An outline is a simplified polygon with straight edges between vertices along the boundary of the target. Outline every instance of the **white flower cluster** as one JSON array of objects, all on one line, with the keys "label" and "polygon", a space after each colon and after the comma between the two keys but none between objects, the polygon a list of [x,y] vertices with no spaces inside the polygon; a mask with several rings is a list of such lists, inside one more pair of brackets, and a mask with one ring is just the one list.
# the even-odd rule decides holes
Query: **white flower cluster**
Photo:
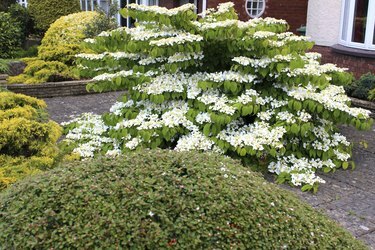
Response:
[{"label": "white flower cluster", "polygon": [[154,95],[161,94],[166,92],[170,92],[183,93],[188,85],[193,84],[192,79],[189,75],[182,73],[177,73],[175,74],[164,74],[157,76],[152,79],[150,83],[146,83],[133,87],[133,89],[142,92],[146,93],[150,95]]},{"label": "white flower cluster", "polygon": [[255,59],[242,56],[238,57],[235,57],[231,60],[233,61],[244,66],[249,66],[249,65],[257,69],[258,68],[265,68],[269,66],[272,62],[272,59],[266,57],[259,59]]},{"label": "white flower cluster", "polygon": [[248,74],[243,74],[238,72],[232,71],[222,71],[224,72],[208,73],[206,76],[206,80],[217,82],[232,81],[240,83],[253,83],[256,78],[256,76]]},{"label": "white flower cluster", "polygon": [[177,144],[174,150],[179,151],[188,151],[197,150],[208,151],[212,150],[212,148],[214,144],[214,142],[209,139],[199,131],[194,131],[186,135],[182,136],[177,142]]},{"label": "white flower cluster", "polygon": [[126,71],[122,70],[122,71],[114,73],[106,73],[96,76],[91,80],[96,81],[109,81],[115,78],[120,77],[128,77],[134,74],[133,70]]},{"label": "white flower cluster", "polygon": [[92,158],[96,152],[99,152],[104,144],[111,144],[115,150],[119,150],[118,143],[114,140],[104,135],[109,129],[104,123],[100,115],[95,115],[91,113],[85,113],[79,117],[74,119],[69,122],[63,123],[60,125],[65,126],[75,123],[78,125],[75,128],[69,131],[64,140],[68,143],[78,143],[77,147],[72,152],[79,154],[81,158]]},{"label": "white flower cluster", "polygon": [[164,38],[158,40],[154,40],[150,41],[149,45],[154,45],[159,47],[166,46],[170,46],[184,44],[188,43],[199,42],[203,40],[203,37],[199,35],[195,35],[190,33],[183,33],[178,36],[174,37]]},{"label": "white flower cluster", "polygon": [[316,126],[312,129],[312,133],[316,136],[316,140],[309,142],[305,142],[303,145],[304,148],[308,149],[311,147],[317,150],[320,150],[326,152],[331,149],[334,148],[338,147],[340,145],[348,146],[351,144],[347,141],[346,137],[338,133],[331,135],[324,126]]},{"label": "white flower cluster", "polygon": [[296,121],[295,116],[291,113],[287,111],[283,111],[276,114],[278,115],[276,116],[278,120],[285,121],[289,124],[297,122]]},{"label": "white flower cluster", "polygon": [[217,8],[216,15],[218,15],[226,13],[230,11],[235,6],[233,2],[227,2],[225,3],[220,3]]},{"label": "white flower cluster", "polygon": [[229,142],[233,147],[238,147],[242,148],[248,146],[260,151],[264,150],[264,146],[267,145],[276,148],[282,148],[283,146],[282,139],[286,131],[283,127],[278,127],[272,128],[268,123],[264,122],[256,122],[252,124],[246,125],[239,121],[235,121],[229,124],[228,124],[226,129],[220,132],[217,137],[222,140]]},{"label": "white flower cluster", "polygon": [[76,57],[88,60],[102,60],[106,57],[111,57],[115,59],[115,60],[126,59],[137,60],[141,57],[139,54],[120,52],[103,52],[105,53],[97,54],[91,54],[85,53],[77,54]]},{"label": "white flower cluster", "polygon": [[236,109],[233,107],[228,105],[229,101],[229,100],[226,95],[221,95],[218,90],[208,90],[210,91],[203,92],[203,94],[196,99],[200,101],[207,105],[210,110],[221,112],[229,115],[233,115],[235,113]]},{"label": "white flower cluster", "polygon": [[319,76],[326,73],[339,72],[343,72],[347,70],[346,68],[340,68],[333,64],[328,64],[320,65],[317,61],[311,60],[310,59],[308,64],[307,64],[302,68],[297,68],[293,70],[291,70],[288,68],[284,68],[282,72],[286,72],[288,77],[293,77],[303,75]]},{"label": "white flower cluster", "polygon": [[195,10],[196,8],[197,7],[193,4],[192,4],[188,3],[190,4],[185,4],[177,8],[170,9],[164,8],[166,7],[152,6],[143,5],[133,4],[129,4],[128,3],[127,8],[130,9],[143,12],[152,12],[156,14],[164,15],[169,16],[173,16],[178,14],[181,12],[185,12],[189,10]]},{"label": "white flower cluster", "polygon": [[257,94],[256,90],[251,89],[247,89],[244,93],[239,96],[235,102],[240,103],[245,105],[249,103],[251,103],[255,101],[260,98],[258,92]]},{"label": "white flower cluster", "polygon": [[272,173],[276,173],[278,176],[282,173],[287,173],[291,174],[291,183],[295,186],[299,186],[305,184],[313,185],[316,183],[326,183],[323,179],[315,175],[315,171],[322,168],[327,167],[332,169],[336,167],[332,160],[323,161],[319,159],[298,158],[293,155],[281,157],[275,162],[271,162],[268,167],[268,170]]},{"label": "white flower cluster", "polygon": [[253,34],[253,38],[258,39],[265,39],[271,37],[276,36],[276,33],[267,31],[258,31]]},{"label": "white flower cluster", "polygon": [[330,85],[326,88],[320,92],[317,92],[316,88],[310,84],[304,87],[283,87],[279,85],[275,85],[275,87],[281,88],[290,96],[298,100],[312,100],[316,101],[321,104],[327,109],[331,111],[338,110],[345,112],[350,115],[354,117],[362,117],[366,119],[369,118],[371,112],[368,110],[360,108],[353,108],[348,106],[347,103],[351,99],[345,94],[345,90],[342,86]]},{"label": "white flower cluster", "polygon": [[202,124],[207,123],[211,123],[211,121],[210,114],[205,112],[200,112],[196,117],[195,119],[197,123]]},{"label": "white flower cluster", "polygon": [[170,63],[182,62],[186,61],[195,60],[202,60],[204,57],[203,52],[199,52],[197,53],[177,53],[167,58],[167,62]]},{"label": "white flower cluster", "polygon": [[156,28],[151,29],[144,26],[144,25],[140,25],[134,28],[126,28],[121,32],[126,32],[131,38],[131,40],[136,41],[147,41],[151,39],[166,37],[173,37],[178,36],[182,34],[186,34],[181,31],[173,29],[174,28],[164,26]]},{"label": "white flower cluster", "polygon": [[237,20],[231,20],[229,19],[224,21],[208,22],[204,22],[204,23],[196,21],[194,22],[192,22],[199,30],[204,31],[212,29],[223,28],[237,26],[238,22]]},{"label": "white flower cluster", "polygon": [[120,116],[122,114],[122,110],[125,108],[128,108],[133,106],[134,105],[134,101],[133,100],[129,100],[129,101],[125,103],[126,102],[117,102],[111,106],[113,107],[110,108],[110,112],[118,116]]}]

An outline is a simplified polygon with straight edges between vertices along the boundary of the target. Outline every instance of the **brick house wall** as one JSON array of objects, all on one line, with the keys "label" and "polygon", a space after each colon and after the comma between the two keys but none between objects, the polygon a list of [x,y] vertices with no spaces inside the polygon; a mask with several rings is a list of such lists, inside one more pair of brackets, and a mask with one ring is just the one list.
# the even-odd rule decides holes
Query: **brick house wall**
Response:
[{"label": "brick house wall", "polygon": [[[307,10],[308,0],[266,0],[266,8],[264,13],[262,17],[273,17],[279,19],[283,19],[287,20],[290,26],[290,31],[294,32],[302,25],[306,25],[307,15]],[[250,19],[250,18],[245,9],[246,0],[231,0],[235,4],[235,8],[239,16],[239,19],[245,21]],[[159,5],[164,7],[171,8],[179,6],[179,0],[159,0]],[[228,0],[207,0],[207,8],[216,8],[219,3],[224,3],[230,1]],[[201,13],[202,4],[202,0],[198,0],[198,12]]]},{"label": "brick house wall", "polygon": [[336,64],[340,67],[348,68],[350,72],[352,72],[357,79],[362,75],[368,73],[368,72],[375,73],[375,58],[367,58],[348,55],[343,54],[332,51],[332,47],[320,46],[315,46],[312,50],[313,52],[317,52],[322,54],[322,63],[332,63]]},{"label": "brick house wall", "polygon": [[[262,17],[273,17],[279,19],[286,19],[290,26],[290,31],[294,32],[302,25],[306,25],[308,0],[266,0],[266,8],[264,13]],[[250,18],[245,9],[246,0],[231,0],[235,5],[236,10],[239,15],[240,20],[246,21],[250,19]],[[207,8],[215,8],[219,3],[223,3],[229,0],[207,0]]]}]

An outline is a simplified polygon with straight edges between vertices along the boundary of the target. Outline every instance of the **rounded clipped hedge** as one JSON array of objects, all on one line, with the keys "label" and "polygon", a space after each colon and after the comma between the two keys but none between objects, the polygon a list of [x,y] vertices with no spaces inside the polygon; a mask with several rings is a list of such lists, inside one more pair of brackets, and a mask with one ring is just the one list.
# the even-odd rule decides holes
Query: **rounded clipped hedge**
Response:
[{"label": "rounded clipped hedge", "polygon": [[73,13],[80,12],[80,4],[79,0],[28,0],[28,8],[33,19],[34,20],[36,29],[44,33],[49,27],[52,23],[60,17]]},{"label": "rounded clipped hedge", "polygon": [[38,249],[160,249],[172,247],[176,249],[277,249],[285,248],[298,249],[365,249],[364,245],[344,230],[289,193],[267,182],[257,174],[249,171],[234,160],[213,154],[183,153],[156,150],[130,153],[124,158],[111,159],[107,158],[82,162],[75,162],[16,184],[0,195],[0,245],[7,249],[29,248]]},{"label": "rounded clipped hedge", "polygon": [[39,50],[38,57],[43,60],[50,61],[57,61],[65,63],[71,65],[75,55],[83,51],[80,45],[86,37],[84,33],[88,25],[94,22],[94,20],[101,15],[97,12],[80,12],[61,17],[54,22],[50,27],[42,40]]}]

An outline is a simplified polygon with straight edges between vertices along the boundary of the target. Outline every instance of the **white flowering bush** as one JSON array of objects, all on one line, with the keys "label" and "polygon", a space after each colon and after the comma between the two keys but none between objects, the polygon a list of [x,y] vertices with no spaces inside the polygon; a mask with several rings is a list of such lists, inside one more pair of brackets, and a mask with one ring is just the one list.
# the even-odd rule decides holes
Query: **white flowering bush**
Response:
[{"label": "white flowering bush", "polygon": [[67,135],[68,142],[75,146],[74,151],[84,157],[92,157],[99,153],[114,156],[132,150],[143,148],[167,148],[179,151],[213,151],[243,159],[244,163],[265,165],[269,171],[276,174],[278,182],[287,182],[306,190],[317,190],[318,184],[325,181],[315,174],[319,171],[330,172],[337,168],[355,166],[351,161],[351,144],[337,130],[337,124],[351,124],[360,129],[369,129],[372,121],[367,110],[350,107],[350,100],[345,94],[343,86],[351,81],[351,75],[332,64],[320,65],[320,54],[305,52],[314,45],[305,38],[285,31],[289,28],[285,21],[271,18],[255,19],[244,22],[238,20],[232,3],[219,4],[217,10],[209,10],[198,18],[191,3],[171,10],[161,7],[130,4],[121,13],[138,21],[135,28],[121,28],[108,32],[104,32],[94,39],[86,40],[85,46],[93,53],[76,55],[83,76],[94,78],[89,88],[97,91],[127,89],[127,95],[112,107],[110,112],[101,118],[89,115],[67,124],[70,129]]}]

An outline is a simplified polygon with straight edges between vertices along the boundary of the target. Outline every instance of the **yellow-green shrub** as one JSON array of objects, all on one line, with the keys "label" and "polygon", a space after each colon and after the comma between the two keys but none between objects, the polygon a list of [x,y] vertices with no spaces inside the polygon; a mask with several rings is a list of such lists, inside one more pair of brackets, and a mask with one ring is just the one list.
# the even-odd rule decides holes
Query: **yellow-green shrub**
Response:
[{"label": "yellow-green shrub", "polygon": [[76,79],[78,75],[74,73],[73,61],[76,54],[83,52],[83,48],[79,46],[86,37],[84,31],[100,14],[97,12],[80,12],[61,17],[52,24],[46,33],[38,49],[38,58],[27,58],[23,60],[27,65],[22,75],[7,78],[9,84],[15,83],[36,84],[52,81],[53,82]]},{"label": "yellow-green shrub", "polygon": [[31,97],[20,94],[16,94],[9,92],[0,92],[0,190],[4,188],[18,180],[30,175],[52,167],[58,154],[56,143],[61,134],[62,130],[58,124],[52,121],[46,120],[46,105],[44,101]]},{"label": "yellow-green shrub", "polygon": [[35,60],[28,60],[28,64],[24,71],[24,73],[20,75],[8,78],[8,83],[13,84],[11,83],[15,83],[36,84],[50,81],[61,80],[67,80],[76,79],[77,77],[67,65],[61,62],[55,61],[46,61],[35,58]]},{"label": "yellow-green shrub", "polygon": [[52,24],[46,33],[43,39],[39,48],[39,58],[44,60],[51,61],[59,61],[71,65],[74,59],[74,55],[81,52],[80,44],[86,37],[84,32],[88,25],[94,21],[94,19],[99,17],[99,14],[96,12],[80,12],[61,17]]}]

